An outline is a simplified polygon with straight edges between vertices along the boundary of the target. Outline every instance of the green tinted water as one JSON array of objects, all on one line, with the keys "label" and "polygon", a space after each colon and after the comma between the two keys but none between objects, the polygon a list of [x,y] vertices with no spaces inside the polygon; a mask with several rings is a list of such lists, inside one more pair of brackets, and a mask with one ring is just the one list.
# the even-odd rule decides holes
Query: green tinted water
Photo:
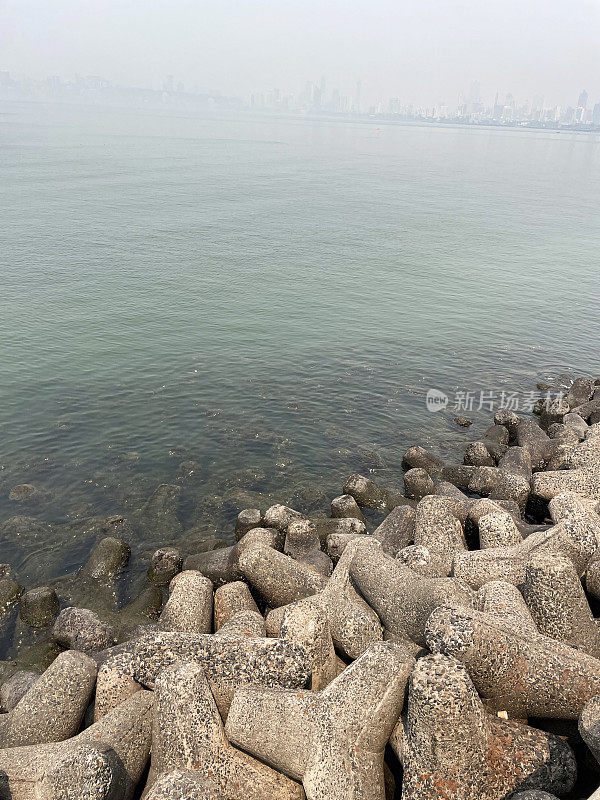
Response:
[{"label": "green tinted water", "polygon": [[[475,425],[467,435],[451,423],[456,410],[431,415],[423,404],[426,389],[513,391],[534,389],[536,380],[563,372],[599,375],[600,142],[596,136],[544,132],[400,126],[338,121],[245,117],[189,118],[147,113],[4,103],[0,108],[0,461],[0,522],[19,513],[75,528],[55,528],[44,541],[4,540],[0,560],[14,563],[26,585],[74,568],[91,548],[96,532],[77,522],[92,515],[133,514],[160,482],[183,486],[177,512],[182,529],[169,536],[153,526],[135,528],[133,571],[155,547],[194,528],[193,537],[229,536],[239,508],[289,500],[327,509],[315,486],[332,498],[352,471],[369,471],[385,485],[401,484],[400,455],[412,442],[431,446],[444,455],[460,457],[462,444],[486,428],[490,414],[474,411]],[[39,487],[41,499],[23,504],[7,499],[11,486],[26,482]]]}]

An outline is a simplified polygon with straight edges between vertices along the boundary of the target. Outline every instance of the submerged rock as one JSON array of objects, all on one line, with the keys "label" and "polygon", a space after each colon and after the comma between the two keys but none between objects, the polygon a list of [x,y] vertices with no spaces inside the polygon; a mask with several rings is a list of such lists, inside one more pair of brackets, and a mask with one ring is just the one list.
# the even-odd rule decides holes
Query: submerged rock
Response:
[{"label": "submerged rock", "polygon": [[48,493],[31,484],[20,484],[11,489],[8,496],[10,501],[22,503],[38,503],[48,499]]},{"label": "submerged rock", "polygon": [[88,609],[69,607],[61,611],[53,627],[53,637],[61,646],[84,652],[91,652],[103,650],[115,643],[115,631],[103,622],[95,613]]},{"label": "submerged rock", "polygon": [[171,537],[181,532],[182,527],[178,517],[178,508],[181,491],[181,487],[177,485],[161,484],[155,491],[140,510],[140,517],[143,523],[153,529],[153,533],[160,536]]},{"label": "submerged rock", "polygon": [[30,590],[21,596],[19,615],[21,620],[32,627],[46,627],[52,624],[59,612],[59,601],[56,592],[50,586],[44,586]]}]

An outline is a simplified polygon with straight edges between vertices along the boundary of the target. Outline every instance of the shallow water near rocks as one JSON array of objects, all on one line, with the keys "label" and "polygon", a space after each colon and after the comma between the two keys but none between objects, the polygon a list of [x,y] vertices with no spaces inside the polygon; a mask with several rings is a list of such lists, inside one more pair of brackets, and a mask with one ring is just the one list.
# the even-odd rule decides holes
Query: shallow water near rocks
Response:
[{"label": "shallow water near rocks", "polygon": [[[97,518],[120,513],[135,520],[131,574],[140,577],[154,548],[175,541],[191,553],[203,539],[230,539],[239,509],[289,501],[304,510],[323,514],[349,474],[358,470],[389,486],[401,485],[401,455],[414,442],[454,458],[490,424],[490,410],[477,410],[479,391],[523,392],[563,374],[599,376],[600,141],[597,136],[530,131],[385,125],[378,123],[242,116],[182,117],[163,113],[6,103],[0,106],[0,431],[0,522],[21,513],[53,525],[31,541],[4,536],[0,561],[11,563],[27,587],[78,568],[103,530]],[[164,482],[182,487],[161,526],[139,512],[146,499]],[[427,412],[424,395],[431,386],[450,394],[474,391],[476,408]],[[24,500],[9,500],[10,488],[26,482],[38,491]],[[451,422],[457,413],[474,419],[467,431]]]}]

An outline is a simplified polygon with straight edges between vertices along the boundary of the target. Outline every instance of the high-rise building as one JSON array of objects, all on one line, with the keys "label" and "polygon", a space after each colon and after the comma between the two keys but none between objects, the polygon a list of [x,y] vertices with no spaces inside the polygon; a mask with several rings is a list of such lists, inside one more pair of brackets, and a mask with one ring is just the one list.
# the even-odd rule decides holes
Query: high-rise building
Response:
[{"label": "high-rise building", "polygon": [[593,111],[592,120],[593,125],[598,126],[600,126],[600,102],[599,102],[594,105]]},{"label": "high-rise building", "polygon": [[499,94],[497,91],[496,93],[493,110],[493,120],[501,120],[503,115],[504,109],[504,104],[499,102]]},{"label": "high-rise building", "polygon": [[354,100],[354,104],[353,109],[354,113],[360,113],[361,109],[361,93],[362,85],[360,79],[356,85]]},{"label": "high-rise building", "polygon": [[571,107],[567,107],[562,118],[562,122],[566,124],[572,124],[575,118],[575,110]]},{"label": "high-rise building", "polygon": [[588,94],[586,90],[584,88],[580,94],[578,100],[577,107],[580,108],[586,109],[587,105],[588,98]]},{"label": "high-rise building", "polygon": [[531,116],[530,118],[534,121],[541,121],[543,114],[543,97],[539,96],[534,96],[531,109]]},{"label": "high-rise building", "polygon": [[471,84],[468,97],[468,103],[472,105],[479,104],[481,100],[481,87],[479,81],[475,80]]}]

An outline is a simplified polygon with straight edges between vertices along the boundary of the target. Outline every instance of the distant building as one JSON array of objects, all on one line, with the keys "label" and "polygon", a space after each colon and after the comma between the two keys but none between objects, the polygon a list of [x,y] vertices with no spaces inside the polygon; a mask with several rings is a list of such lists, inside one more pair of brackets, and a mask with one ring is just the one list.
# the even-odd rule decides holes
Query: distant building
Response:
[{"label": "distant building", "polygon": [[594,126],[600,126],[600,102],[594,105],[592,118],[592,122]]},{"label": "distant building", "polygon": [[94,91],[105,89],[109,87],[109,81],[105,79],[100,76],[94,75],[87,75],[83,80],[83,84],[85,88]]},{"label": "distant building", "polygon": [[354,113],[360,113],[361,109],[361,93],[362,85],[360,79],[356,85],[354,100],[353,109]]},{"label": "distant building", "polygon": [[468,111],[475,113],[479,112],[481,109],[481,87],[479,81],[473,81],[470,87],[468,98]]},{"label": "distant building", "polygon": [[588,94],[586,90],[584,88],[580,94],[578,100],[577,107],[580,108],[586,109],[587,105],[588,98]]}]

